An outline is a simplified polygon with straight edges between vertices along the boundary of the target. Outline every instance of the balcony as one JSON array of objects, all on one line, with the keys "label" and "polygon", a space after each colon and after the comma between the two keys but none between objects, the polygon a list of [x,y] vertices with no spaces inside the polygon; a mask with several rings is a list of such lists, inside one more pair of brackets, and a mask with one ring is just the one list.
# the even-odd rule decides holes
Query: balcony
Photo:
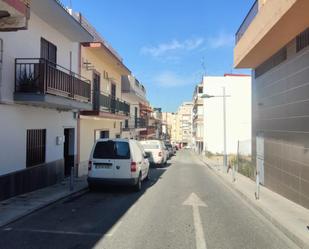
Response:
[{"label": "balcony", "polygon": [[60,109],[79,109],[91,110],[91,84],[89,80],[85,79],[80,76],[61,66],[53,63],[41,58],[20,58],[15,60],[15,87],[14,100],[21,103],[48,107]]},{"label": "balcony", "polygon": [[259,7],[259,2],[260,1],[256,0],[245,18],[238,30],[236,34],[235,41],[236,39],[236,45],[238,42],[244,34],[258,13]]},{"label": "balcony", "polygon": [[309,27],[309,20],[308,16],[309,2],[308,0],[271,0],[263,1],[259,0],[260,5],[256,3],[247,16],[236,35],[236,45],[234,51],[234,68],[256,68],[267,60],[279,51],[295,38],[299,34]]},{"label": "balcony", "polygon": [[155,138],[156,136],[157,130],[156,126],[147,126],[146,130],[141,131],[140,133],[140,137],[143,139]]},{"label": "balcony", "polygon": [[81,114],[87,116],[95,116],[108,119],[117,119],[122,120],[127,119],[127,115],[128,117],[130,113],[130,105],[126,102],[118,98],[116,98],[108,94],[101,92],[94,92],[93,95],[93,109],[90,111],[82,111]]},{"label": "balcony", "polygon": [[141,130],[146,130],[147,126],[147,122],[148,123],[146,119],[142,118],[134,118],[129,120],[127,120],[129,121],[125,123],[125,128],[124,126],[123,131],[129,131],[134,129],[136,130],[143,131]]}]

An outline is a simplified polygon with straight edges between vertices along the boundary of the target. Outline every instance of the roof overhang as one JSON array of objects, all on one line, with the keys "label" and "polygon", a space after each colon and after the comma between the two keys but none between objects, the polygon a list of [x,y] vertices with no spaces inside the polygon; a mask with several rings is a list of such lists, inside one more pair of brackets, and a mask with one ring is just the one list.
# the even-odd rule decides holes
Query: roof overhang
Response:
[{"label": "roof overhang", "polygon": [[120,70],[121,74],[124,75],[130,75],[131,73],[131,72],[117,56],[107,47],[101,42],[83,42],[82,44],[83,46],[92,50],[96,53],[97,56],[101,56],[109,58],[110,64]]},{"label": "roof overhang", "polygon": [[71,16],[58,0],[32,0],[30,8],[34,13],[46,22],[51,26],[57,30],[62,33],[72,41],[75,42],[82,42],[89,41],[89,42],[93,40],[93,36],[72,16]]},{"label": "roof overhang", "polygon": [[280,0],[273,0],[271,1],[267,1],[261,8],[258,13],[236,45],[234,51],[234,66],[237,68],[256,68],[286,45],[309,26],[309,20],[308,16],[309,8],[309,0],[288,0],[284,1]]}]

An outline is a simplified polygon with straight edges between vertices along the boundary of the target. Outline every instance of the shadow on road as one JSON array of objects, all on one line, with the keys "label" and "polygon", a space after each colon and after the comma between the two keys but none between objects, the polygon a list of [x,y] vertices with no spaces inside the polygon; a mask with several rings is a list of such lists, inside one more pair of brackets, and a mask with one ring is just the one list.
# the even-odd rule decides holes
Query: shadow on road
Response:
[{"label": "shadow on road", "polygon": [[129,187],[104,187],[95,192],[89,192],[83,195],[71,198],[54,204],[22,219],[10,225],[10,227],[0,231],[1,240],[0,245],[0,249],[9,248],[77,248],[89,249],[94,247],[96,243],[104,237],[108,236],[113,227],[119,220],[142,195],[150,188],[158,182],[167,169],[165,168],[152,168],[150,172],[150,181],[144,181],[141,192],[135,192]]}]

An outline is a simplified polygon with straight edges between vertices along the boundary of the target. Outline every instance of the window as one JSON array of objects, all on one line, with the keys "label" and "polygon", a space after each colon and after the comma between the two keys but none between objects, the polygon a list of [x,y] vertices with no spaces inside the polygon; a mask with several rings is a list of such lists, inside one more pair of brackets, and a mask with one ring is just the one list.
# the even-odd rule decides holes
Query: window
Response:
[{"label": "window", "polygon": [[305,48],[305,47],[309,46],[309,28],[307,29],[299,35],[297,36],[296,41],[296,51],[298,52]]},{"label": "window", "polygon": [[57,47],[55,45],[48,41],[43,38],[41,38],[41,58],[45,59],[55,64],[57,63]]},{"label": "window", "polygon": [[45,163],[46,143],[46,129],[38,129],[34,130],[27,130],[26,158],[26,167],[29,167]]},{"label": "window", "polygon": [[130,159],[130,148],[128,142],[118,142],[120,141],[115,142],[111,140],[109,141],[99,142],[97,143],[93,154],[93,158],[100,159]]},{"label": "window", "polygon": [[255,69],[255,78],[257,78],[267,72],[281,63],[287,59],[287,47],[284,47],[275,54],[270,58],[263,63]]},{"label": "window", "polygon": [[198,93],[201,94],[203,93],[203,87],[199,87],[198,89]]}]

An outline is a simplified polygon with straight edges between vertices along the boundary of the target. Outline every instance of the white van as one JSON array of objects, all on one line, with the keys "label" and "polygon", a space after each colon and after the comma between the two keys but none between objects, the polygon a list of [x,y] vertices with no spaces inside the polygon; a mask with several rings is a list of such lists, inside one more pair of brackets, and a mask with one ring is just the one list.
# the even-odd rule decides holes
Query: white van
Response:
[{"label": "white van", "polygon": [[159,140],[147,140],[143,141],[140,141],[140,142],[144,149],[148,157],[149,162],[158,165],[162,165],[167,163],[168,157],[168,153],[165,146],[163,142]]},{"label": "white van", "polygon": [[149,179],[149,162],[143,149],[139,142],[135,140],[121,139],[98,139],[94,145],[90,157],[88,171],[88,184],[90,189],[93,189],[96,185],[101,184],[131,185],[133,185],[138,192],[141,188],[141,182],[145,179]]}]

